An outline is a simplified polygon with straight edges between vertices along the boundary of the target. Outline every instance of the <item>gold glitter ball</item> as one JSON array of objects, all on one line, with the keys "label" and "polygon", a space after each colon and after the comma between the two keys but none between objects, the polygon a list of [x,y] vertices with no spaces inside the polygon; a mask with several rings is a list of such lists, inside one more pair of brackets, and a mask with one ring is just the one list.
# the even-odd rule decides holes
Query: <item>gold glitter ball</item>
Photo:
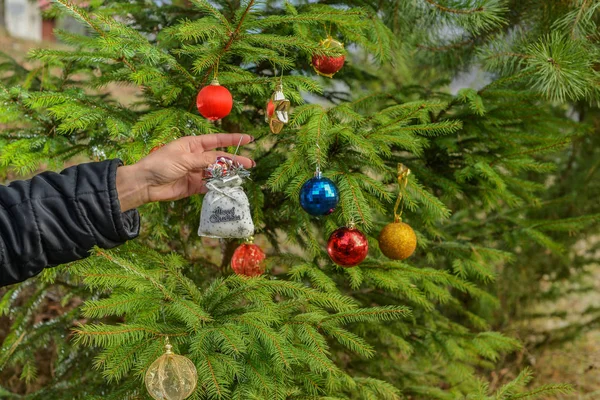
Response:
[{"label": "gold glitter ball", "polygon": [[146,372],[145,379],[146,388],[153,399],[160,400],[183,400],[190,396],[196,388],[198,378],[196,368],[192,361],[185,357],[171,352],[171,347],[168,343],[166,352],[153,363]]},{"label": "gold glitter ball", "polygon": [[379,236],[379,246],[384,255],[389,258],[395,260],[403,260],[411,256],[416,249],[417,241],[416,235],[413,229],[408,224],[401,222],[395,222],[389,224],[384,227]]}]

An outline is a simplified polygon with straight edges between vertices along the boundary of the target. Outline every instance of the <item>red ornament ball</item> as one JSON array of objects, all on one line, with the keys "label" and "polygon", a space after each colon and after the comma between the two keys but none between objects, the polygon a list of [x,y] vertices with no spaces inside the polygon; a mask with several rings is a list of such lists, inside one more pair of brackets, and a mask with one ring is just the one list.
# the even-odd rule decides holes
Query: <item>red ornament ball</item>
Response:
[{"label": "red ornament ball", "polygon": [[331,77],[342,68],[345,62],[345,56],[343,55],[335,57],[325,56],[318,56],[314,55],[312,59],[312,64],[315,69],[319,74],[324,76]]},{"label": "red ornament ball", "polygon": [[265,253],[255,244],[248,243],[241,245],[235,250],[231,260],[231,265],[233,270],[237,274],[251,277],[263,274],[265,270],[263,262],[266,257]]},{"label": "red ornament ball", "polygon": [[197,107],[201,115],[210,120],[215,121],[225,117],[230,113],[233,105],[233,101],[232,96],[228,89],[220,85],[216,79],[210,84],[199,91],[197,98]]},{"label": "red ornament ball", "polygon": [[342,227],[334,231],[329,238],[327,249],[329,255],[333,262],[341,266],[346,267],[356,266],[362,262],[367,256],[369,247],[367,237],[357,229],[353,228]]},{"label": "red ornament ball", "polygon": [[[314,55],[312,58],[312,64],[316,72],[321,75],[331,78],[343,67],[345,60],[345,55],[336,56]],[[335,39],[329,37],[321,42],[321,46],[324,48],[336,48],[343,49],[343,44]]]}]

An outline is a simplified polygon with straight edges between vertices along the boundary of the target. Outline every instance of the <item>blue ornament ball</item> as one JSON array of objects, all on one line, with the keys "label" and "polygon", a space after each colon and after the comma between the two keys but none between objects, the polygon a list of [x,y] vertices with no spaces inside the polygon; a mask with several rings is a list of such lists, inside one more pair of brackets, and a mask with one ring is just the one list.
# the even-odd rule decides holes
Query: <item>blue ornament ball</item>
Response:
[{"label": "blue ornament ball", "polygon": [[316,216],[324,216],[332,213],[336,207],[339,201],[339,192],[334,182],[327,178],[317,176],[306,181],[300,190],[300,204],[305,211],[311,215]]}]

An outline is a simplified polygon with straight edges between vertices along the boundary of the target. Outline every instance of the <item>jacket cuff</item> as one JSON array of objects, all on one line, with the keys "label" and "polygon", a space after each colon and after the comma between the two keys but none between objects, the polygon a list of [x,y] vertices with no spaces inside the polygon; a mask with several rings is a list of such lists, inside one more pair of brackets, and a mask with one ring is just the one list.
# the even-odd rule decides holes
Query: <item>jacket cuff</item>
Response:
[{"label": "jacket cuff", "polygon": [[129,210],[125,213],[121,212],[121,208],[116,185],[116,178],[117,168],[123,165],[123,162],[119,159],[115,159],[110,161],[107,178],[108,182],[110,207],[112,214],[113,223],[117,234],[119,238],[123,242],[134,238],[139,235],[140,225],[140,219],[139,212],[135,209]]}]

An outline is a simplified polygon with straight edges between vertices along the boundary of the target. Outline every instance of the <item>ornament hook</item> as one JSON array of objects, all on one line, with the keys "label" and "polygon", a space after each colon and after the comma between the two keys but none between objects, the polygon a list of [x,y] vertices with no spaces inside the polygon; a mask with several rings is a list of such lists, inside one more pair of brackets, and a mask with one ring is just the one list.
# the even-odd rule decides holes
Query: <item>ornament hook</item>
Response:
[{"label": "ornament hook", "polygon": [[315,143],[316,151],[316,171],[315,175],[320,178],[321,176],[321,165],[320,161],[321,155],[321,149],[318,138],[317,136]]},{"label": "ornament hook", "polygon": [[235,162],[240,146],[242,141],[244,137],[244,135],[241,135],[240,139],[238,143],[235,151],[233,157],[233,161]]}]

